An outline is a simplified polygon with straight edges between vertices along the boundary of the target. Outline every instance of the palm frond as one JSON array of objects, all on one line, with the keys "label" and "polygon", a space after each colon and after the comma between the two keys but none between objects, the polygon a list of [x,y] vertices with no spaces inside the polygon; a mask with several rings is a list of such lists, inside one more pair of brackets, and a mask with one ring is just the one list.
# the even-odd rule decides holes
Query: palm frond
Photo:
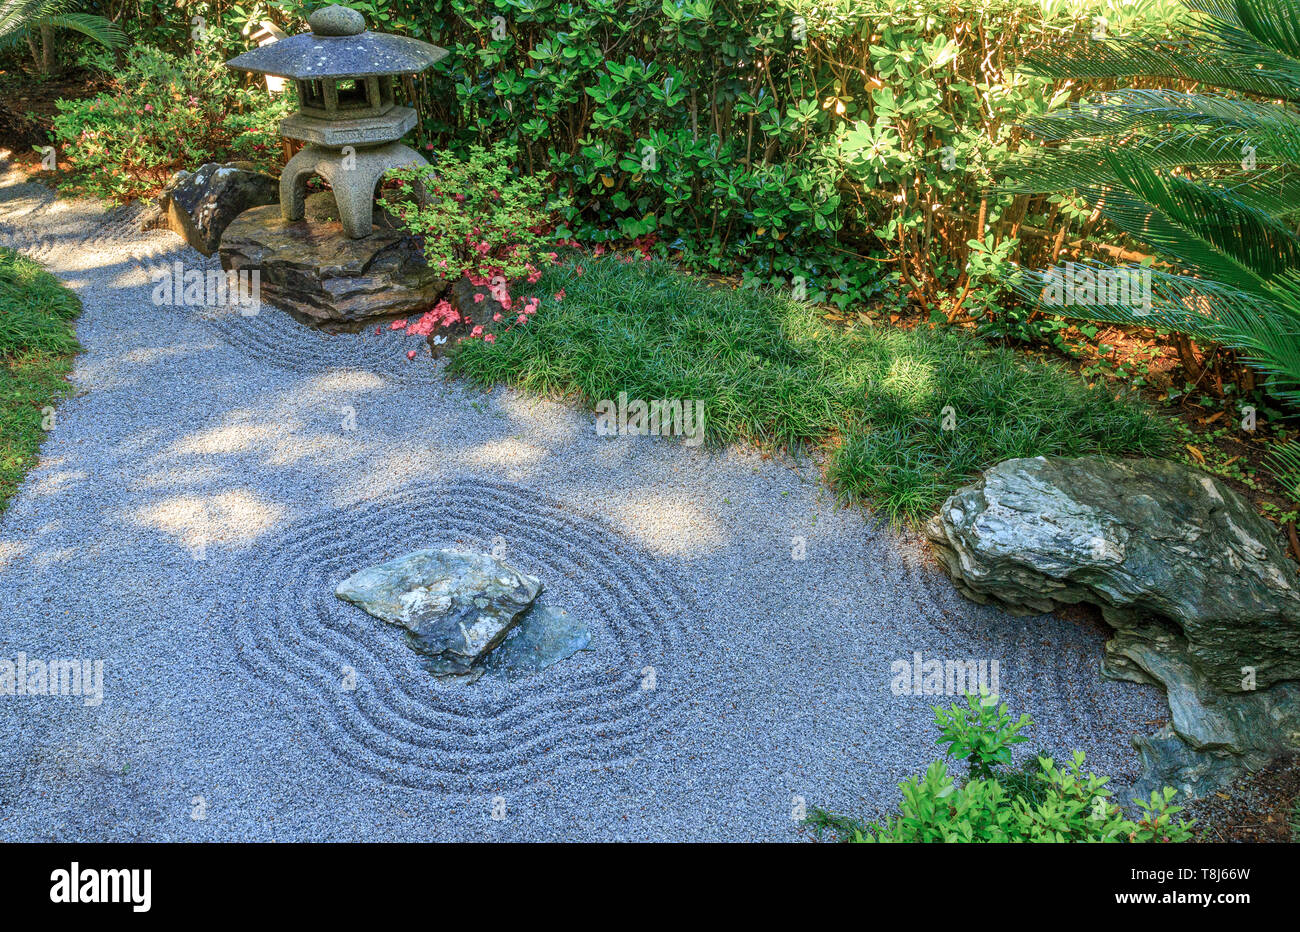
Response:
[{"label": "palm frond", "polygon": [[1105,154],[1119,185],[1104,192],[1093,192],[1094,200],[1106,196],[1101,212],[1116,227],[1151,248],[1170,256],[1190,271],[1246,290],[1257,291],[1266,281],[1290,269],[1300,268],[1300,238],[1287,224],[1267,212],[1244,203],[1229,190],[1154,169],[1137,156],[1122,151]]},{"label": "palm frond", "polygon": [[20,41],[33,29],[43,25],[73,30],[109,48],[119,47],[125,43],[126,35],[119,26],[102,16],[68,10],[74,0],[0,0],[0,48]]},{"label": "palm frond", "polygon": [[1021,60],[1020,67],[1028,73],[1053,79],[1082,78],[1122,78],[1143,77],[1190,81],[1217,87],[1289,100],[1300,100],[1300,65],[1295,60],[1260,46],[1247,53],[1232,50],[1226,44],[1188,41],[1157,44],[1144,37],[1127,37],[1105,40],[1074,40],[1060,47],[1029,54]]},{"label": "palm frond", "polygon": [[[1255,149],[1253,134],[1221,136],[1191,130],[1167,135],[1136,135],[1108,143],[1109,147],[1132,154],[1154,169],[1165,171],[1180,169],[1190,177],[1226,188],[1243,203],[1283,219],[1300,211],[1300,161],[1293,162],[1273,152]],[[996,189],[1007,194],[1042,194],[1073,190],[1101,191],[1119,184],[1106,150],[1090,139],[1057,149],[1025,149],[1003,162],[1005,176]]]},{"label": "palm frond", "polygon": [[41,21],[50,25],[75,31],[109,48],[117,48],[126,43],[126,34],[118,25],[99,15],[79,13],[64,13],[46,17]]},{"label": "palm frond", "polygon": [[63,11],[68,5],[69,0],[0,0],[0,40],[9,39],[22,33],[33,23],[40,19],[55,15]]},{"label": "palm frond", "polygon": [[1254,47],[1263,46],[1281,54],[1293,57],[1300,56],[1300,25],[1293,0],[1252,0],[1248,3],[1237,0],[1184,0],[1186,6],[1211,18],[1216,41],[1231,45],[1244,51]]},{"label": "palm frond", "polygon": [[1130,287],[1125,301],[1114,301],[1100,288],[1082,305],[1048,301],[1048,293],[1071,270],[1077,275],[1077,269],[1026,270],[1011,285],[1016,292],[1045,311],[1063,317],[1178,331],[1207,344],[1219,344],[1234,350],[1269,378],[1269,391],[1286,404],[1300,407],[1300,282],[1289,276],[1281,285],[1268,286],[1259,294],[1244,293],[1217,282],[1162,271],[1110,266],[1099,263],[1085,263],[1100,281],[1103,275],[1134,277],[1143,272],[1151,290],[1139,299]]},{"label": "palm frond", "polygon": [[[1300,503],[1300,442],[1290,441],[1274,445],[1264,462],[1265,466],[1293,501]],[[1300,826],[1295,830],[1300,834]]]},{"label": "palm frond", "polygon": [[1165,89],[1128,89],[1113,92],[1055,113],[1024,120],[1021,125],[1040,138],[1054,141],[1071,138],[1117,136],[1159,128],[1197,129],[1207,133],[1248,135],[1256,149],[1272,155],[1275,160],[1300,161],[1300,114],[1274,104],[1201,93],[1188,93]]}]

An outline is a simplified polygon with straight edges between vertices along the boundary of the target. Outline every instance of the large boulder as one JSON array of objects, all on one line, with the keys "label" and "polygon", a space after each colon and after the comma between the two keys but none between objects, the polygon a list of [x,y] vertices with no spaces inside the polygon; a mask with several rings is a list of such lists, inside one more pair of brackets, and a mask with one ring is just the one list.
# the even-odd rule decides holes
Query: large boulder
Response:
[{"label": "large boulder", "polygon": [[235,218],[251,208],[279,203],[278,179],[239,163],[206,163],[194,172],[180,171],[170,181],[152,208],[142,218],[142,227],[149,228],[166,227],[184,238],[189,245],[206,255],[213,255],[217,250],[223,233]]},{"label": "large boulder", "polygon": [[345,235],[331,196],[324,192],[307,197],[304,220],[285,222],[278,206],[258,207],[244,212],[227,228],[220,242],[221,264],[226,270],[259,269],[262,300],[284,309],[306,323],[329,330],[355,330],[377,320],[422,313],[432,308],[447,290],[448,284],[427,265],[420,240],[392,227],[381,213],[370,235],[356,240]]},{"label": "large boulder", "polygon": [[1040,458],[1003,461],[948,499],[926,529],[939,559],[964,594],[979,602],[996,602],[1014,612],[1047,612],[1062,604],[1095,603],[1116,634],[1106,647],[1106,672],[1119,678],[1162,685],[1168,694],[1173,721],[1160,735],[1135,740],[1146,766],[1139,792],[1167,782],[1197,796],[1226,784],[1243,772],[1300,749],[1300,595],[1295,564],[1285,557],[1270,526],[1225,484],[1199,471],[1169,461]]}]

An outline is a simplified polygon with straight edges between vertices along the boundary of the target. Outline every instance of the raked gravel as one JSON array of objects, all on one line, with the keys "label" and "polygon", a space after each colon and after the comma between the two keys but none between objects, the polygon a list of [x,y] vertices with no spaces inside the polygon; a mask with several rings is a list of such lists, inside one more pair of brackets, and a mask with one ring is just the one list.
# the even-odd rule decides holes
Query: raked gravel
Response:
[{"label": "raked gravel", "polygon": [[[1168,714],[1158,690],[1100,678],[1101,633],[1058,617],[1017,618],[962,600],[915,542],[836,504],[813,463],[766,458],[749,449],[696,450],[665,440],[596,437],[592,413],[501,388],[488,394],[447,378],[416,340],[397,333],[321,336],[270,307],[250,318],[221,309],[154,306],[149,263],[215,267],[167,232],[139,233],[134,211],[63,200],[12,172],[0,178],[0,241],[40,260],[83,297],[75,397],[61,403],[38,464],[0,522],[0,658],[103,660],[104,701],[93,707],[77,696],[0,696],[0,838],[7,840],[796,840],[798,803],[875,816],[895,805],[898,782],[936,757],[930,697],[893,694],[890,663],[922,658],[998,660],[1002,695],[1038,722],[1025,749],[1085,749],[1094,768],[1131,782],[1139,765],[1128,740]],[[437,682],[422,671],[397,630],[334,598],[336,583],[359,568],[419,547],[496,545],[521,569],[545,581],[546,602],[582,615],[593,632],[592,649],[524,681]]]}]

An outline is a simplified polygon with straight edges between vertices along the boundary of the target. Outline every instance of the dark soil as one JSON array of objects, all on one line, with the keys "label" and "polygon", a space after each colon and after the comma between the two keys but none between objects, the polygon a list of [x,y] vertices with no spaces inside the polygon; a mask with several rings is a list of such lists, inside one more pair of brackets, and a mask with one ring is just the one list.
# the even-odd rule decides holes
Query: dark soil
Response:
[{"label": "dark soil", "polygon": [[76,68],[54,76],[42,76],[14,68],[0,71],[0,151],[9,150],[8,158],[19,164],[38,163],[41,157],[32,147],[49,144],[51,140],[50,127],[57,112],[56,101],[60,99],[79,99],[93,96],[107,87],[108,77],[96,72]]},{"label": "dark soil", "polygon": [[1195,830],[1196,840],[1202,842],[1292,842],[1300,838],[1300,813],[1296,810],[1300,802],[1300,757],[1279,762],[1235,784],[1231,789],[1231,795],[1222,792],[1187,804],[1185,814],[1198,820]]}]

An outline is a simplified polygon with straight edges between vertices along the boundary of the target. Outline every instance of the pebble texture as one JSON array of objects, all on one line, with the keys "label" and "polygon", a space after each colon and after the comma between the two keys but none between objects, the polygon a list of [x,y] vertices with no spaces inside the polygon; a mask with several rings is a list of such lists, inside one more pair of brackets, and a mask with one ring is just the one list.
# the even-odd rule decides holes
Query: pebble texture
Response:
[{"label": "pebble texture", "polygon": [[[1165,710],[1159,690],[1100,678],[1101,631],[1051,616],[1018,617],[962,599],[916,547],[856,511],[838,510],[814,463],[765,458],[747,449],[706,450],[651,438],[597,438],[592,413],[501,389],[486,394],[446,379],[438,362],[404,355],[424,342],[397,332],[323,335],[268,307],[253,318],[215,308],[152,306],[148,263],[176,259],[203,268],[204,259],[165,231],[138,232],[134,213],[57,200],[46,189],[0,175],[0,240],[42,260],[83,297],[75,397],[62,403],[37,465],[0,521],[0,656],[103,659],[104,701],[95,707],[74,696],[0,696],[6,765],[0,769],[0,840],[796,840],[799,804],[870,816],[892,809],[900,782],[936,756],[931,706],[946,697],[893,694],[891,663],[913,657],[998,660],[1005,699],[1038,722],[1024,750],[1083,748],[1095,768],[1131,783],[1140,764],[1128,736],[1152,731]],[[430,678],[400,632],[334,597],[336,586],[358,569],[426,546],[493,552],[546,584],[545,597],[591,630],[589,649],[523,680],[485,676],[471,686]]]}]

